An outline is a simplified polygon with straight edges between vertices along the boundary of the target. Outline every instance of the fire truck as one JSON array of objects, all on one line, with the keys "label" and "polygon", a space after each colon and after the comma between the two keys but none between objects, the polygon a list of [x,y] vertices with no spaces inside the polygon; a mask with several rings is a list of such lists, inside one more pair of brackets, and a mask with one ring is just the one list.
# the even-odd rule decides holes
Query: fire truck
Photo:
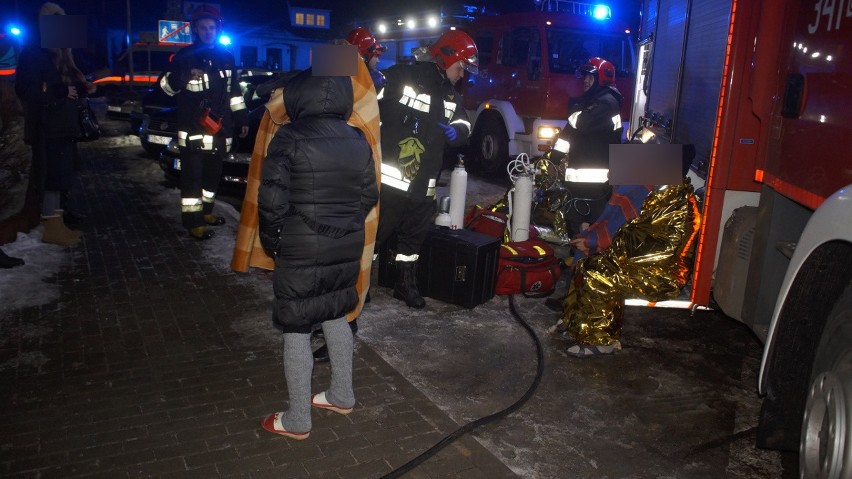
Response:
[{"label": "fire truck", "polygon": [[701,200],[702,218],[688,300],[693,307],[710,306],[749,326],[765,344],[757,388],[764,397],[759,423],[757,446],[798,451],[801,477],[852,477],[852,153],[842,145],[852,137],[852,33],[852,2],[828,0],[644,0],[637,49],[637,67],[630,132],[650,131],[659,142],[694,145],[696,154],[689,172]]},{"label": "fire truck", "polygon": [[[476,166],[502,172],[508,159],[522,153],[537,156],[548,150],[566,121],[570,98],[583,94],[582,79],[576,77],[576,69],[592,57],[600,56],[612,62],[617,69],[616,84],[620,91],[628,96],[633,90],[634,52],[629,29],[614,19],[610,9],[603,5],[559,0],[535,2],[540,5],[536,11],[479,16],[464,28],[476,42],[479,54],[479,74],[468,76],[461,88],[464,106],[472,121],[471,151]],[[630,102],[625,100],[622,118],[629,118]]]}]

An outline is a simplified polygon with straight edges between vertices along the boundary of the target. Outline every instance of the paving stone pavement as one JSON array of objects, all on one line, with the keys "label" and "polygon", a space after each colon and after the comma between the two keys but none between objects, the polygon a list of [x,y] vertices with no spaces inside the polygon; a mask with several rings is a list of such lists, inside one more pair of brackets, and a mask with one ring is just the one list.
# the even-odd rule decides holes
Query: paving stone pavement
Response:
[{"label": "paving stone pavement", "polygon": [[[0,309],[4,316],[0,336],[0,476],[50,478],[193,477],[378,478],[410,460],[459,426],[368,346],[356,340],[354,372],[357,402],[355,413],[345,417],[326,411],[314,411],[312,435],[302,443],[271,435],[260,428],[260,418],[285,406],[286,388],[283,378],[280,337],[268,319],[270,292],[256,286],[269,281],[268,273],[239,274],[206,259],[204,244],[190,239],[180,227],[176,203],[173,210],[158,207],[160,193],[127,177],[128,162],[137,161],[138,144],[118,149],[102,140],[82,147],[84,162],[80,171],[81,203],[88,216],[82,244],[70,249],[60,273],[47,280],[61,291],[58,300],[45,305]],[[517,476],[469,435],[457,441],[404,477],[508,478]],[[329,384],[329,365],[321,364],[314,369],[314,390],[321,391]],[[12,294],[31,294],[26,289]]]}]

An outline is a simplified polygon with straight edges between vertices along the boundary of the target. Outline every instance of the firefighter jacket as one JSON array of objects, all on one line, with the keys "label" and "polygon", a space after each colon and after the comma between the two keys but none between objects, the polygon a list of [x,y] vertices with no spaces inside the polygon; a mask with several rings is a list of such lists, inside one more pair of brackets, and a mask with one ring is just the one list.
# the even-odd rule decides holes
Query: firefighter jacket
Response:
[{"label": "firefighter jacket", "polygon": [[274,322],[286,332],[310,333],[312,324],[342,317],[358,305],[356,282],[360,271],[365,235],[364,225],[366,216],[378,201],[378,190],[371,146],[362,131],[346,123],[353,109],[353,90],[351,77],[314,77],[309,70],[291,80],[284,93],[284,101],[291,123],[281,126],[270,143],[263,163],[258,196],[259,236],[263,245],[275,258],[273,285],[275,297]]},{"label": "firefighter jacket", "polygon": [[609,162],[609,144],[620,144],[623,130],[622,120],[620,115],[622,96],[614,87],[596,87],[585,93],[578,101],[569,108],[567,123],[559,135],[554,147],[555,152],[569,155],[565,180],[571,181],[601,183],[606,182]]},{"label": "firefighter jacket", "polygon": [[[159,82],[163,91],[170,96],[176,96],[178,121],[178,145],[182,147],[195,146],[203,150],[214,150],[214,136],[206,132],[199,122],[203,113],[207,107],[214,118],[220,118],[223,126],[215,136],[225,140],[226,151],[230,150],[234,128],[247,125],[247,109],[238,80],[238,73],[233,56],[221,47],[197,43],[186,47],[177,52],[169,67],[162,75]],[[203,77],[198,80],[192,79],[191,69],[198,69],[204,72]]]},{"label": "firefighter jacket", "polygon": [[412,198],[434,197],[437,178],[442,165],[445,145],[449,143],[439,123],[450,125],[457,133],[455,141],[449,142],[450,146],[461,146],[467,143],[471,129],[468,118],[461,104],[461,97],[433,62],[419,62],[413,65],[396,65],[384,71],[386,82],[384,89],[379,95],[379,106],[382,125],[381,130],[382,162],[381,181],[383,186],[397,189],[407,193]]}]

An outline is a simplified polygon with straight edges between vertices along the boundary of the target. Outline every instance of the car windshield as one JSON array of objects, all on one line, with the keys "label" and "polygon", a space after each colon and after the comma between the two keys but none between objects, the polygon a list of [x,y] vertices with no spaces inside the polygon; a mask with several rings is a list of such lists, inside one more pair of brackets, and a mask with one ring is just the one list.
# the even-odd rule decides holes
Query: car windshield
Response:
[{"label": "car windshield", "polygon": [[629,44],[626,38],[621,36],[600,34],[591,34],[587,31],[581,31],[562,28],[549,27],[546,29],[549,57],[549,70],[553,73],[559,73],[574,74],[577,68],[586,63],[589,58],[596,57],[601,57],[613,63],[617,71],[632,71],[632,63]]}]

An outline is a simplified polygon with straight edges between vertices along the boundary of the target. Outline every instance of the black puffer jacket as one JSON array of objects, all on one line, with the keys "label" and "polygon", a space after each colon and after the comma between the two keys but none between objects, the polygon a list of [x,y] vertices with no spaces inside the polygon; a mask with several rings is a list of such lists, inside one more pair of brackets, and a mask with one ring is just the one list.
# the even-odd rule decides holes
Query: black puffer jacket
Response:
[{"label": "black puffer jacket", "polygon": [[353,106],[353,92],[350,77],[314,77],[309,69],[293,78],[286,87],[284,98],[286,108],[292,122],[280,128],[268,147],[258,197],[260,236],[263,246],[275,255],[274,290],[275,298],[274,321],[286,332],[309,333],[313,324],[343,316],[357,305],[356,284],[364,242],[364,218],[379,199],[371,148],[362,132],[346,123]]}]

